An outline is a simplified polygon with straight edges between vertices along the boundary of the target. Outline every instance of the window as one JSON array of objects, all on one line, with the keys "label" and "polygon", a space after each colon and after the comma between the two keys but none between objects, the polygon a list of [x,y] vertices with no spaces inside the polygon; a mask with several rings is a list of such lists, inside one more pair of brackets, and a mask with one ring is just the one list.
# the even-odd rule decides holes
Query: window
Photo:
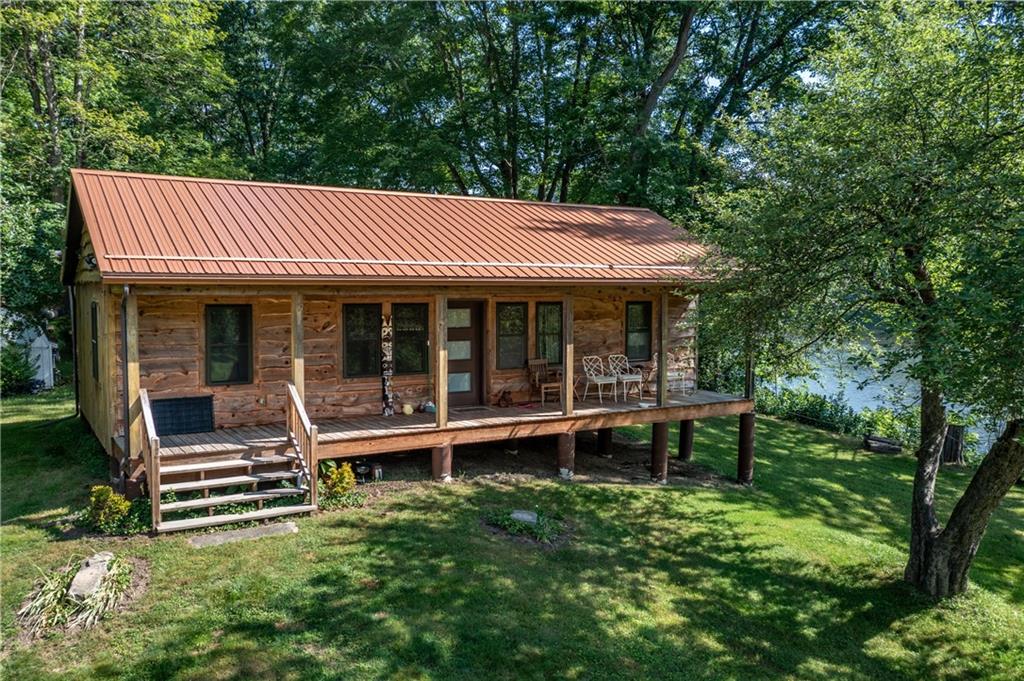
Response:
[{"label": "window", "polygon": [[381,306],[377,304],[347,304],[343,306],[344,318],[344,376],[349,377],[379,376],[381,369]]},{"label": "window", "polygon": [[527,303],[498,303],[496,307],[497,345],[497,368],[502,369],[520,368],[525,366],[527,347],[526,339],[527,321]]},{"label": "window", "polygon": [[651,360],[651,318],[652,306],[651,302],[626,302],[626,355],[631,360]]},{"label": "window", "polygon": [[98,303],[94,301],[91,304],[91,332],[90,341],[92,378],[97,381],[99,380],[99,362],[98,339]]},{"label": "window", "polygon": [[537,354],[539,358],[547,359],[550,365],[560,365],[562,361],[562,303],[538,302],[536,306],[536,336]]},{"label": "window", "polygon": [[206,305],[205,310],[206,367],[206,383],[210,385],[251,383],[253,379],[252,338],[252,305]]},{"label": "window", "polygon": [[394,366],[396,374],[404,374],[427,373],[429,363],[428,336],[428,305],[420,303],[414,304],[392,304],[393,324],[393,340]]}]

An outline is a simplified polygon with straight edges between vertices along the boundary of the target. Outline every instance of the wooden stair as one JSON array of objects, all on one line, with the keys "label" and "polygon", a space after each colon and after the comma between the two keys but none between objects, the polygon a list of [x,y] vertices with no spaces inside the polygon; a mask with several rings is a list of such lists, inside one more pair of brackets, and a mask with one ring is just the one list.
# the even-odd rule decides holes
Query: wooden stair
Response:
[{"label": "wooden stair", "polygon": [[[171,448],[164,455],[160,448],[160,438],[156,433],[147,390],[139,390],[143,425],[143,456],[152,512],[152,528],[157,533],[190,530],[227,524],[267,520],[279,517],[313,512],[317,509],[315,479],[317,428],[309,422],[294,385],[288,383],[287,437],[240,448],[219,448],[215,454],[205,456]],[[246,505],[243,509],[222,508],[219,514],[216,507]],[[164,501],[167,494],[174,494],[174,500]],[[282,500],[287,500],[289,505],[275,505]]]}]

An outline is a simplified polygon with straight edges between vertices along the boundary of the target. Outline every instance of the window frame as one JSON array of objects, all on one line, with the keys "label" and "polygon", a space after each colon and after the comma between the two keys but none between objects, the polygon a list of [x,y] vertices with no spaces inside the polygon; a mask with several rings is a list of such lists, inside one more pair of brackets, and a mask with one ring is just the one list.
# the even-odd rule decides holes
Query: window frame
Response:
[{"label": "window frame", "polygon": [[[348,379],[380,378],[382,374],[381,366],[382,316],[384,306],[380,303],[343,303],[341,307],[341,331],[342,353],[341,361],[343,378]],[[350,340],[348,320],[348,312],[354,308],[375,308],[377,323],[375,327],[375,341],[374,345],[376,358],[375,367],[370,373],[349,373],[348,359],[350,355]]]},{"label": "window frame", "polygon": [[[555,307],[558,311],[558,330],[556,346],[557,352],[557,361],[553,361],[549,360],[549,366],[557,367],[562,365],[564,360],[563,353],[565,334],[564,324],[563,303],[560,301],[538,301],[535,305],[535,327],[534,331],[536,347],[536,357],[543,359],[547,359],[542,351],[541,312],[541,307]],[[549,336],[554,334],[549,333],[545,333],[544,336]]]},{"label": "window frame", "polygon": [[[393,333],[392,342],[392,354],[394,369],[394,375],[424,375],[429,373],[431,364],[430,347],[430,321],[429,304],[424,302],[396,302],[391,304]],[[396,307],[411,307],[420,308],[422,312],[423,326],[421,334],[417,332],[416,336],[422,336],[423,360],[423,367],[415,371],[399,371],[398,362],[398,347],[401,334],[396,323],[397,318]]]},{"label": "window frame", "polygon": [[[653,344],[653,305],[651,301],[635,300],[637,301],[626,301],[624,309],[624,344],[623,353],[627,356],[628,360],[633,361],[643,362],[652,360],[654,351]],[[629,349],[629,336],[631,332],[637,332],[637,330],[631,330],[630,321],[630,307],[638,305],[645,309],[645,315],[647,322],[647,328],[638,330],[647,332],[647,353],[645,357],[634,356],[630,356]]]},{"label": "window frame", "polygon": [[[255,334],[253,308],[252,304],[231,303],[233,304],[204,304],[203,330],[204,334],[204,382],[206,386],[247,385],[255,383],[254,358]],[[237,308],[243,310],[247,316],[248,336],[244,346],[240,344],[235,347],[244,347],[247,351],[245,355],[246,361],[245,366],[246,378],[239,380],[213,381],[211,377],[211,369],[212,347],[210,329],[211,314],[217,309]],[[216,344],[229,347],[231,344]]]},{"label": "window frame", "polygon": [[[529,317],[528,302],[496,302],[495,307],[495,368],[499,370],[507,370],[522,369],[526,367],[528,358]],[[523,360],[521,364],[506,365],[502,363],[501,348],[501,342],[503,338],[514,338],[519,337],[521,343]],[[501,325],[502,310],[506,308],[517,308],[521,310],[522,316],[522,332],[517,334],[501,334]]]},{"label": "window frame", "polygon": [[98,301],[92,301],[90,308],[90,339],[91,361],[91,371],[94,381],[99,381],[99,333],[98,310]]}]

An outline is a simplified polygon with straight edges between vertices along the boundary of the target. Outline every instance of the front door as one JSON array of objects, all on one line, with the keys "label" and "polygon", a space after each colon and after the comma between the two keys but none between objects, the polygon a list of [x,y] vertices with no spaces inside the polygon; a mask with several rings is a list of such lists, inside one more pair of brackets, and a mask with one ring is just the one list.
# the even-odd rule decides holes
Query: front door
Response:
[{"label": "front door", "polygon": [[448,330],[448,398],[450,406],[482,405],[482,367],[482,303],[473,301],[449,301],[447,326]]}]

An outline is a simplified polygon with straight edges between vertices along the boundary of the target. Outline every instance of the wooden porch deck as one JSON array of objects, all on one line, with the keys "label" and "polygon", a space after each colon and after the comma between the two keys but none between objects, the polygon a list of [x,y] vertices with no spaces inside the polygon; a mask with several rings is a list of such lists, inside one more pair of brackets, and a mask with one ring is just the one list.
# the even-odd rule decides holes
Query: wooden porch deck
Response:
[{"label": "wooden porch deck", "polygon": [[[420,413],[388,417],[376,415],[314,420],[319,430],[317,453],[319,459],[366,455],[434,447],[549,435],[633,424],[695,419],[753,411],[753,401],[739,397],[704,391],[697,391],[688,395],[674,394],[665,405],[657,406],[653,400],[620,402],[577,401],[573,415],[562,415],[560,404],[555,403],[542,407],[538,404],[502,408],[486,406],[450,409],[447,429],[436,429],[434,414]],[[281,424],[220,429],[209,433],[161,436],[161,457],[204,457],[234,454],[243,451],[286,449],[285,426]]]}]

